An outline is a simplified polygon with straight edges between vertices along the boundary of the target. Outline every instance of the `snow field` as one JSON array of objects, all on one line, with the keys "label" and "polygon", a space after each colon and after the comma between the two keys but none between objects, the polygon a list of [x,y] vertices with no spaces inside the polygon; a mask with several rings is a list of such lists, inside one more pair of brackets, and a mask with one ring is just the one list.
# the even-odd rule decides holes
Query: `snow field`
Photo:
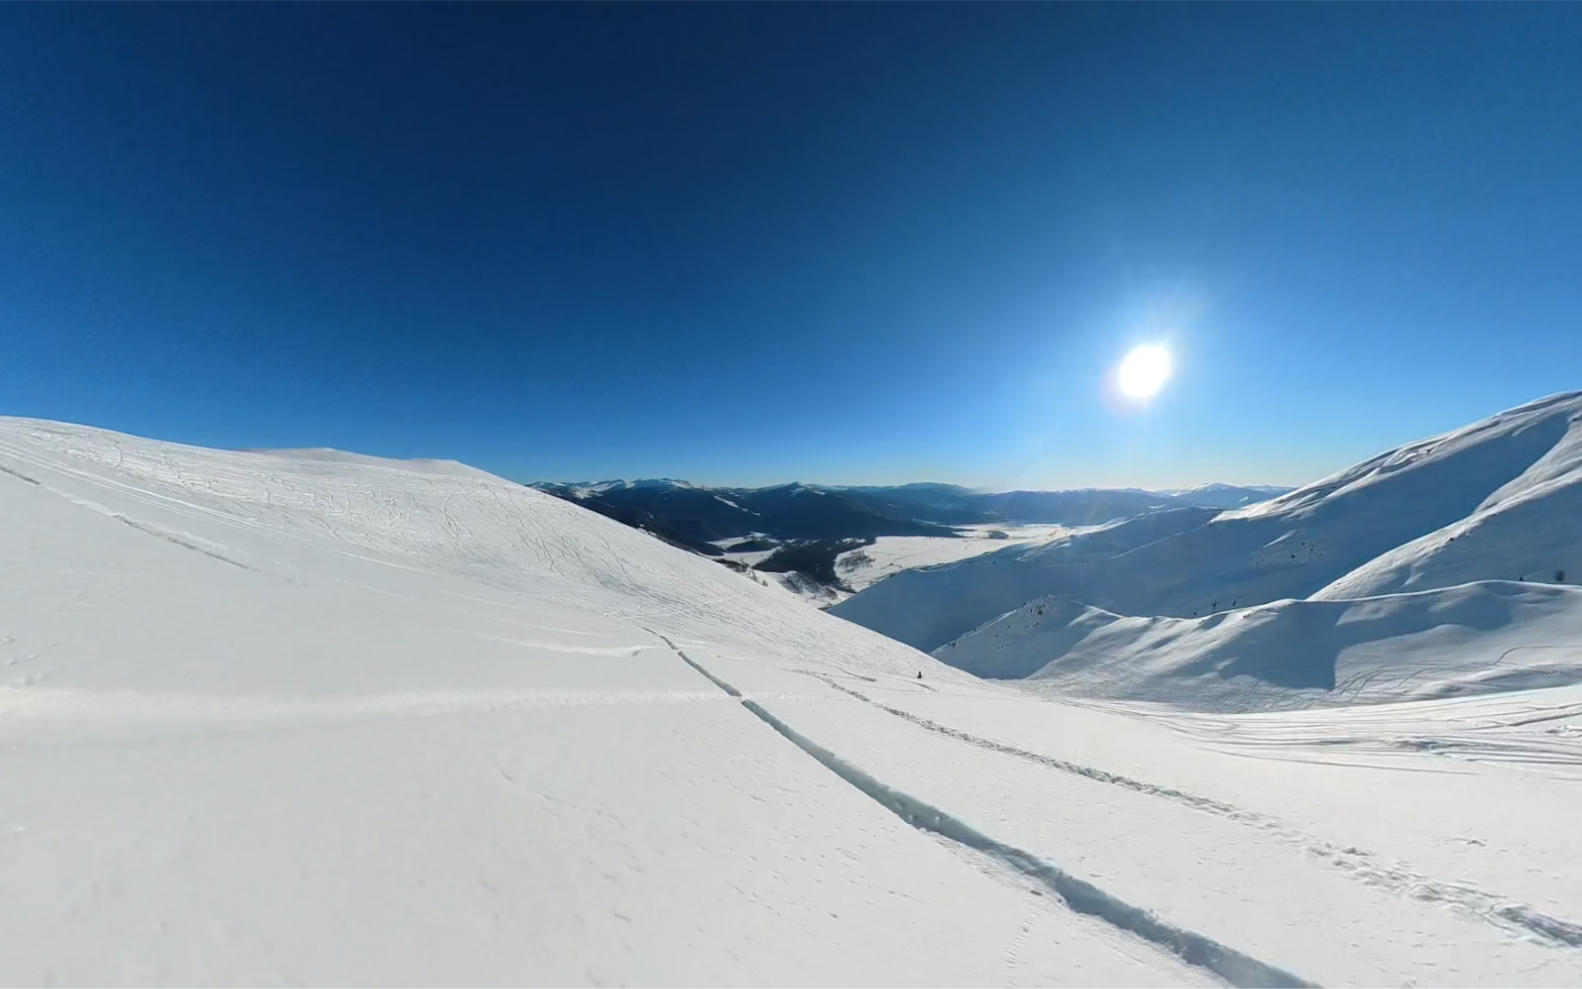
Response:
[{"label": "snow field", "polygon": [[0,695],[0,876],[0,973],[6,981],[134,983],[378,982],[411,983],[983,984],[992,983],[1173,984],[1200,980],[1172,957],[988,875],[851,788],[688,668],[658,636],[703,633],[770,666],[809,639],[865,669],[952,672],[632,530],[502,481],[194,450],[75,428],[8,423],[0,447],[0,655],[8,679]]},{"label": "snow field", "polygon": [[1582,687],[1358,708],[1230,715],[1041,697],[985,681],[578,507],[498,479],[345,459],[213,452],[38,421],[0,420],[0,864],[0,979],[9,982],[234,984],[238,982],[1134,985],[1434,982],[1560,986],[1582,980],[1582,890],[1565,865],[1578,808],[1564,781],[1582,772]]}]

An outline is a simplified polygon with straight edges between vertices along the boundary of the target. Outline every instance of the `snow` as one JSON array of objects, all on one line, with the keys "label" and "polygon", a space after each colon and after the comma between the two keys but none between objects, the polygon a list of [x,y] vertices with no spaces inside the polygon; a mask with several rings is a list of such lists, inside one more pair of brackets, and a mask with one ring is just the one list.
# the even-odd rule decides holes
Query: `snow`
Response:
[{"label": "snow", "polygon": [[[1078,531],[1071,527],[1055,525],[993,525],[957,526],[960,537],[912,536],[880,536],[872,544],[840,554],[836,559],[836,571],[840,586],[825,586],[800,573],[764,573],[760,576],[807,604],[825,609],[849,599],[852,594],[901,571],[952,562],[995,551],[1006,546],[1040,542],[1060,533]],[[774,555],[775,549],[734,551],[732,547],[749,540],[731,539],[715,543],[724,551],[723,558],[750,568]]]},{"label": "snow", "polygon": [[976,674],[1028,679],[1028,688],[1221,710],[1396,699],[1568,683],[1582,675],[1577,657],[1563,649],[1582,635],[1582,599],[1570,588],[1582,567],[1582,392],[1543,399],[1444,435],[1413,443],[1271,500],[1233,510],[1187,509],[1159,512],[1032,546],[1017,546],[955,565],[902,573],[831,609],[833,613],[924,649]]},{"label": "snow", "polygon": [[901,571],[832,609],[832,613],[918,648],[931,650],[1031,599],[1050,593],[1085,593],[1086,600],[1123,614],[1152,612],[1137,605],[1155,603],[1144,598],[1186,577],[1184,573],[1148,569],[1139,574],[1127,554],[1167,543],[1166,537],[1199,529],[1219,513],[1213,508],[1183,508],[1152,513],[1116,523],[1070,531],[1046,542],[1022,543],[950,564]]},{"label": "snow", "polygon": [[[1441,586],[1493,576],[1525,580],[1556,580],[1568,570],[1582,580],[1582,453],[1582,403],[1570,402],[1556,410],[1568,414],[1566,433],[1529,467],[1484,499],[1469,515],[1377,557],[1317,592],[1314,597],[1325,599],[1364,596]],[[1555,428],[1559,415],[1537,425],[1547,432]]]},{"label": "snow", "polygon": [[[0,421],[0,632],[6,684],[0,695],[0,832],[7,894],[0,906],[0,976],[9,982],[395,982],[992,983],[1012,978],[1004,948],[1019,931],[1037,931],[1014,962],[1029,980],[1173,983],[1193,978],[1184,964],[1105,925],[1048,905],[895,818],[792,746],[679,660],[660,633],[778,666],[854,668],[872,676],[952,673],[908,649],[829,618],[721,567],[552,497],[502,480],[314,458],[208,451],[47,422]],[[819,681],[794,676],[803,694],[831,694]]]},{"label": "snow", "polygon": [[1077,531],[1071,527],[1056,525],[985,525],[957,526],[960,538],[924,536],[880,536],[873,545],[841,554],[837,559],[837,572],[843,582],[854,591],[859,591],[901,571],[949,563],[999,550],[1011,545],[1046,541],[1060,534]]},{"label": "snow", "polygon": [[261,449],[246,452],[298,461],[315,461],[330,464],[353,464],[412,472],[480,477],[492,477],[486,472],[453,460],[421,459],[401,459],[385,458],[348,452],[330,448],[305,448],[301,449]]},{"label": "snow", "polygon": [[779,545],[777,544],[768,549],[757,549],[741,551],[735,550],[731,544],[739,545],[743,543],[751,543],[753,539],[733,539],[720,541],[714,544],[722,549],[722,558],[729,561],[750,567],[754,566],[774,554]]},{"label": "snow", "polygon": [[855,683],[870,709],[890,716],[890,727],[847,719],[852,733],[913,728],[904,767],[888,745],[841,742],[894,783],[969,801],[983,826],[1103,874],[1110,890],[1156,904],[1179,897],[1166,912],[1211,937],[1236,929],[1235,945],[1320,984],[1481,984],[1512,979],[1562,983],[1577,960],[1582,883],[1567,862],[1582,770],[1582,688],[1506,693],[1481,698],[1254,715],[1215,716],[1140,707],[1052,705],[1037,698],[898,691]]},{"label": "snow", "polygon": [[[1309,836],[1301,826],[1233,804],[1214,808],[1127,786],[927,731],[868,706],[853,711],[796,699],[774,709],[791,724],[841,751],[857,753],[857,765],[923,801],[971,807],[973,823],[1005,842],[1101,876],[1106,892],[1127,902],[1146,901],[1162,915],[1204,937],[1241,948],[1269,967],[1324,985],[1353,983],[1361,970],[1370,984],[1408,984],[1433,971],[1443,983],[1499,981],[1528,966],[1541,966],[1553,980],[1578,964],[1573,948],[1561,951],[1531,943],[1528,930],[1508,931],[1503,920],[1459,916],[1449,909],[1425,909],[1415,897],[1421,877],[1376,877],[1363,871],[1379,864],[1339,821],[1323,816],[1318,829],[1334,840]],[[1010,734],[988,722],[974,725],[984,740],[1007,738]],[[1506,904],[1504,888],[1496,888],[1476,903]],[[1025,752],[1036,756],[1045,737],[1034,731]],[[1293,931],[1324,932],[1320,937],[1293,938]],[[1276,984],[1267,975],[1253,984]],[[1111,727],[1095,718],[1100,733]]]},{"label": "snow", "polygon": [[1582,981],[1582,882],[1566,867],[1582,794],[1582,686],[1373,707],[1227,716],[1045,697],[985,681],[561,499],[493,477],[332,457],[211,451],[36,420],[0,418],[0,979],[8,983],[508,983],[1233,985],[1426,983],[1560,985]]},{"label": "snow", "polygon": [[1431,591],[1347,600],[1289,600],[1197,618],[1124,617],[1057,597],[1040,598],[937,649],[935,655],[981,677],[1026,678],[1024,686],[1051,693],[1162,701],[1203,710],[1262,710],[1325,704],[1351,704],[1582,683],[1582,588],[1490,581]]}]

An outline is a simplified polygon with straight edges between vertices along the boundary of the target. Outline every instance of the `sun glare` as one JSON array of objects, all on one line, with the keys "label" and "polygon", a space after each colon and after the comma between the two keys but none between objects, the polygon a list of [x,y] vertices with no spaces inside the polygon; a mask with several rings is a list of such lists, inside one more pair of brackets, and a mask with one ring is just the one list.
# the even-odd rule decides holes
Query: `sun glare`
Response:
[{"label": "sun glare", "polygon": [[1117,382],[1120,392],[1128,398],[1137,399],[1147,399],[1154,396],[1168,379],[1173,371],[1170,353],[1165,347],[1157,345],[1140,345],[1131,350],[1122,362],[1117,371]]}]

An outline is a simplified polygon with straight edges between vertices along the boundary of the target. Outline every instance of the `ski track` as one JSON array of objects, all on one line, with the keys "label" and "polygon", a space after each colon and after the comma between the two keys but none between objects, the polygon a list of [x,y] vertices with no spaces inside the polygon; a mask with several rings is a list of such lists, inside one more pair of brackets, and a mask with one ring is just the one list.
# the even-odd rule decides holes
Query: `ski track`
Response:
[{"label": "ski track", "polygon": [[1167,800],[1259,830],[1289,844],[1367,885],[1429,903],[1444,903],[1461,913],[1503,930],[1553,947],[1582,948],[1582,925],[1556,918],[1468,883],[1435,880],[1398,862],[1388,866],[1377,861],[1375,854],[1354,845],[1342,846],[1307,834],[1279,819],[1209,798],[1037,753],[967,733],[882,703],[815,671],[798,670],[848,695],[925,730],[990,751],[1018,758],[1098,782]]},{"label": "ski track", "polygon": [[136,521],[124,515],[112,513],[111,517],[134,529],[177,546],[190,550],[219,561],[252,572],[262,572],[249,565],[239,562],[217,552],[201,547],[193,541],[194,537],[186,536],[165,530],[151,524]]},{"label": "ski track", "polygon": [[646,629],[661,639],[681,660],[729,696],[738,699],[745,709],[848,783],[915,828],[943,837],[1038,882],[1063,900],[1075,912],[1097,918],[1237,987],[1310,987],[1316,984],[1221,944],[1201,934],[1166,922],[1150,911],[1120,899],[1032,853],[994,839],[961,820],[932,805],[888,785],[809,739],[685,654],[669,638]]},{"label": "ski track", "polygon": [[0,465],[0,472],[16,478],[33,485],[42,487],[41,482],[25,474],[7,467]]}]

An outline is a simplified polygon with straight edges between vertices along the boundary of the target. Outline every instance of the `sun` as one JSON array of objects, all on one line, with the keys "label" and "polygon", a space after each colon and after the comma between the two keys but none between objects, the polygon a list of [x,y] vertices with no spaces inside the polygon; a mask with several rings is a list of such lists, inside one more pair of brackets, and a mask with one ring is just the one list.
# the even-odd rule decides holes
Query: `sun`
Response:
[{"label": "sun", "polygon": [[1120,392],[1128,398],[1144,400],[1155,396],[1171,375],[1173,368],[1170,352],[1163,346],[1152,344],[1137,346],[1128,353],[1118,368],[1116,379]]}]

